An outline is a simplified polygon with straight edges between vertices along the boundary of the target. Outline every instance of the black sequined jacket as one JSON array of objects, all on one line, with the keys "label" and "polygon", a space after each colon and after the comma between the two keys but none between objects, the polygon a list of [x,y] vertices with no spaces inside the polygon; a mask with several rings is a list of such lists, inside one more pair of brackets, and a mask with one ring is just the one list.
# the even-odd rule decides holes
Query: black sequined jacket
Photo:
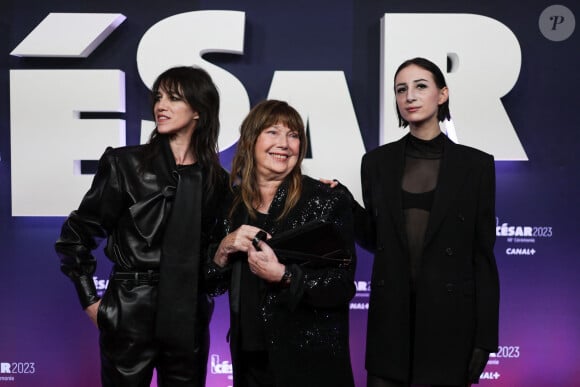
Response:
[{"label": "black sequined jacket", "polygon": [[[352,264],[344,268],[329,268],[315,269],[293,264],[289,268],[292,274],[291,284],[287,289],[277,284],[268,284],[265,296],[261,302],[261,314],[271,368],[274,374],[276,386],[349,387],[354,386],[349,349],[349,302],[355,294],[354,275],[356,263],[350,198],[338,189],[333,189],[304,175],[301,198],[286,218],[280,221],[276,220],[282,210],[287,194],[287,186],[283,183],[278,190],[271,205],[264,229],[272,235],[295,228],[315,219],[325,218],[338,226],[351,247]],[[229,291],[231,325],[230,330],[230,342],[234,373],[234,386],[239,380],[240,376],[237,369],[239,362],[241,261],[237,259],[223,270],[215,265],[209,265],[208,277],[220,285],[215,286],[217,294]],[[248,214],[243,207],[232,218],[224,221],[224,235],[247,222]]]},{"label": "black sequined jacket", "polygon": [[[158,270],[160,261],[162,237],[166,219],[169,213],[175,189],[176,181],[172,174],[177,168],[166,136],[161,136],[153,149],[143,145],[117,148],[108,148],[101,158],[90,189],[85,195],[78,209],[72,212],[63,224],[60,237],[54,246],[61,260],[61,269],[75,284],[81,306],[85,308],[99,300],[92,276],[96,269],[96,260],[92,253],[103,239],[107,239],[105,253],[118,269],[126,271],[137,271]],[[204,194],[201,245],[207,247],[209,230],[215,229],[217,215],[214,210],[223,200],[227,188],[227,173],[220,169],[220,176],[211,197]],[[152,152],[153,156],[148,162],[144,163],[145,152]],[[204,180],[207,175],[203,172]]]}]

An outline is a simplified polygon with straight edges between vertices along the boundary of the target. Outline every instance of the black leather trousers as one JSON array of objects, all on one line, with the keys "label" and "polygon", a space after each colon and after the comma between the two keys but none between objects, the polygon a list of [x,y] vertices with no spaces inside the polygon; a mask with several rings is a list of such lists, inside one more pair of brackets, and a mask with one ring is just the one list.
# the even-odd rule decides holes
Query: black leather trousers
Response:
[{"label": "black leather trousers", "polygon": [[154,369],[156,369],[158,386],[182,386],[201,387],[205,386],[208,353],[209,349],[209,323],[213,309],[213,300],[204,294],[199,297],[196,324],[196,343],[193,348],[186,350],[172,348],[157,340],[155,336],[155,324],[158,275],[136,276],[132,279],[118,278],[113,274],[99,308],[98,321],[100,332],[101,372],[102,385],[127,387],[138,386],[149,387]]}]

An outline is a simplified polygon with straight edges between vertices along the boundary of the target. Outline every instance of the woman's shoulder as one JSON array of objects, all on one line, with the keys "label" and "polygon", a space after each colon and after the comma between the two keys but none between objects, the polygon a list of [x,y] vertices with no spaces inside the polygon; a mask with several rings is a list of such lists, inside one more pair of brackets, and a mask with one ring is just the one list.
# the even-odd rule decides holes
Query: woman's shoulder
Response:
[{"label": "woman's shoulder", "polygon": [[134,146],[110,147],[106,149],[99,163],[99,168],[109,166],[109,168],[113,168],[120,174],[127,175],[131,175],[139,173],[146,157],[147,151],[146,145],[136,145]]},{"label": "woman's shoulder", "polygon": [[363,160],[372,160],[381,159],[385,157],[389,157],[391,155],[396,155],[400,153],[404,148],[404,144],[405,140],[408,135],[406,135],[398,140],[381,145],[369,151],[363,156]]},{"label": "woman's shoulder", "polygon": [[461,144],[452,143],[457,151],[461,153],[462,159],[468,161],[468,160],[476,164],[486,164],[493,163],[494,159],[493,155],[487,153],[483,151],[473,147]]},{"label": "woman's shoulder", "polygon": [[133,145],[131,146],[112,147],[110,146],[106,148],[103,154],[103,158],[107,158],[111,159],[112,158],[124,160],[122,159],[131,159],[136,157],[140,157],[144,154],[146,146],[144,145]]},{"label": "woman's shoulder", "polygon": [[337,200],[349,200],[349,196],[344,190],[339,187],[333,188],[329,185],[311,177],[303,174],[303,195],[314,196],[330,199]]},{"label": "woman's shoulder", "polygon": [[138,169],[139,163],[141,159],[138,155],[141,154],[141,146],[133,146],[113,147],[109,146],[104,151],[99,159],[97,169],[95,173],[97,181],[101,181],[104,176],[116,175],[118,179],[122,176],[130,176],[136,174]]},{"label": "woman's shoulder", "polygon": [[325,192],[328,185],[323,183],[319,180],[313,178],[307,175],[302,175],[302,178],[303,190],[313,190],[317,191],[321,190]]}]

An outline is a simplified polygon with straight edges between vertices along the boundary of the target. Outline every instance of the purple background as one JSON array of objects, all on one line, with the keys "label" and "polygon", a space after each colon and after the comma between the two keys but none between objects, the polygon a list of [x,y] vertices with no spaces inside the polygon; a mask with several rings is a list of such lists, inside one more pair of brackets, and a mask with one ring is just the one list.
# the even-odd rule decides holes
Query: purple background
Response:
[{"label": "purple background", "polygon": [[[72,284],[61,274],[53,246],[63,218],[12,218],[10,208],[10,172],[9,69],[86,69],[117,68],[126,72],[127,96],[127,144],[138,143],[140,120],[150,118],[147,90],[136,73],[135,55],[139,39],[152,24],[177,13],[205,9],[241,10],[246,12],[246,39],[244,56],[209,54],[206,58],[235,75],[245,86],[252,105],[266,97],[274,70],[344,70],[367,151],[378,146],[379,108],[379,23],[384,12],[413,12],[475,13],[493,18],[507,25],[517,37],[522,49],[522,66],[518,82],[502,101],[528,155],[529,162],[497,162],[497,225],[528,226],[541,231],[551,227],[551,237],[534,236],[534,243],[519,243],[499,234],[495,251],[501,278],[500,353],[490,360],[480,386],[574,386],[580,384],[580,302],[580,262],[577,244],[580,228],[578,167],[580,159],[578,101],[580,57],[578,31],[562,43],[545,40],[538,28],[538,17],[550,2],[531,0],[519,5],[497,0],[478,3],[461,1],[359,1],[354,0],[290,1],[125,1],[103,0],[96,2],[73,0],[2,0],[0,7],[0,163],[0,363],[35,363],[34,374],[1,374],[0,385],[29,386],[99,386],[98,332],[80,309]],[[8,54],[50,12],[119,12],[128,19],[87,59],[19,59]],[[366,310],[351,310],[351,353],[358,386],[365,386],[364,353]],[[229,352],[225,338],[228,327],[227,297],[220,297],[213,320],[211,353],[228,363]],[[356,279],[360,290],[352,305],[365,304],[369,299],[363,283],[370,280],[371,255],[360,249]],[[209,365],[208,386],[231,386],[227,375],[213,373]],[[99,251],[98,279],[106,279],[110,265]],[[534,248],[534,255],[509,255],[510,248]],[[570,0],[557,2],[578,13],[578,3]],[[227,166],[231,157],[231,149],[221,156]],[[15,377],[13,381],[1,380],[5,376]]]}]

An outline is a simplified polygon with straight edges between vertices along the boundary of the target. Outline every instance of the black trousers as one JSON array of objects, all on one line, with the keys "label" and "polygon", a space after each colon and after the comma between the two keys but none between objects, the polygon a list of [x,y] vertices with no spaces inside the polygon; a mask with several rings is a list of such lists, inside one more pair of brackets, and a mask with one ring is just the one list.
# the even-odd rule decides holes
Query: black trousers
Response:
[{"label": "black trousers", "polygon": [[[416,385],[391,379],[387,379],[368,373],[367,376],[367,387],[436,387],[467,387],[467,384],[454,386],[455,385]],[[410,294],[410,302],[411,306],[410,311],[410,321],[413,322],[415,321],[415,315],[416,295],[414,291]],[[411,326],[410,343],[411,341],[411,350],[413,352],[414,332],[414,323],[412,323]],[[411,364],[414,355],[411,351],[410,360]],[[412,369],[411,371],[411,380],[412,378]]]},{"label": "black trousers", "polygon": [[155,325],[157,290],[157,283],[144,283],[134,280],[116,280],[112,278],[99,308],[98,321],[100,332],[101,376],[102,386],[136,387],[140,386],[149,387],[151,382],[154,368],[157,372],[157,382],[159,387],[170,386],[182,387],[180,386],[201,387],[205,386],[207,363],[209,348],[209,323],[213,309],[213,301],[205,295],[199,297],[198,304],[196,331],[196,343],[193,348],[184,350],[170,347],[155,339]]}]

